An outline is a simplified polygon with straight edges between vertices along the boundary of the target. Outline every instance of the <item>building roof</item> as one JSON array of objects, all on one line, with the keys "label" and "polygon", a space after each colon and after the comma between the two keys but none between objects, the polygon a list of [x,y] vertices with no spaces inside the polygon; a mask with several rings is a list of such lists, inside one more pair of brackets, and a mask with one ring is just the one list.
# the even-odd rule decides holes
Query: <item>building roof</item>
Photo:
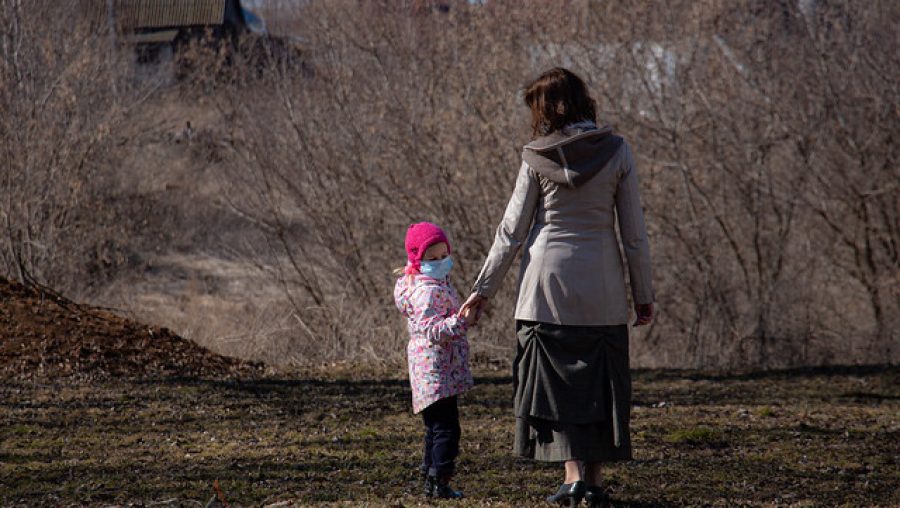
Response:
[{"label": "building roof", "polygon": [[116,19],[121,27],[128,29],[163,28],[169,27],[222,24],[224,20],[225,6],[225,0],[114,0],[113,4]]}]

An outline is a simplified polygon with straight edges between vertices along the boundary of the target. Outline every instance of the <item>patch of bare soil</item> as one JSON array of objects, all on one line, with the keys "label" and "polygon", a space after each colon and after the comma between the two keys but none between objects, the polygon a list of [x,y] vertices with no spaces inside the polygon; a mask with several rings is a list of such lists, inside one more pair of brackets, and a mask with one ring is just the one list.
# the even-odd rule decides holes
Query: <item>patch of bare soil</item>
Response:
[{"label": "patch of bare soil", "polygon": [[0,277],[0,377],[22,379],[72,377],[84,378],[123,377],[167,377],[174,376],[219,377],[259,371],[260,365],[216,354],[163,328],[143,324],[108,311],[72,302],[51,292],[39,291]]}]

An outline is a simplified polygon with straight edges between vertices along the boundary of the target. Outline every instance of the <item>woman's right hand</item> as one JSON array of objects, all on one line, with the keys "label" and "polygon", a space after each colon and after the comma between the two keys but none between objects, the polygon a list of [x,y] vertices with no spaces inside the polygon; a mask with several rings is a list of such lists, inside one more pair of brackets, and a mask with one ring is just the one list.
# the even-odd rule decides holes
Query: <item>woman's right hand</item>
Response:
[{"label": "woman's right hand", "polygon": [[472,293],[465,302],[464,302],[459,311],[459,315],[464,319],[471,324],[477,323],[480,318],[484,306],[487,302],[487,298],[476,293]]}]

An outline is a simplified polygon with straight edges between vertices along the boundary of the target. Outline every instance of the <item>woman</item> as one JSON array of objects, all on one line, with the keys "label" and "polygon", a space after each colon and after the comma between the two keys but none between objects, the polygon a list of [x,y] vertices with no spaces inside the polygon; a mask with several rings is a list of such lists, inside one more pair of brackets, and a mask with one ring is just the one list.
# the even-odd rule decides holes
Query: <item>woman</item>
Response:
[{"label": "woman", "polygon": [[525,146],[516,185],[483,267],[463,310],[480,308],[495,295],[520,246],[525,245],[515,314],[518,344],[514,367],[516,431],[515,453],[541,461],[565,462],[564,484],[547,501],[573,507],[584,497],[590,506],[604,506],[609,500],[601,485],[601,463],[632,459],[629,431],[631,396],[628,345],[628,309],[622,261],[615,232],[616,219],[628,264],[637,327],[652,321],[654,296],[648,240],[639,198],[637,174],[629,145],[607,127],[597,128],[595,106],[582,79],[566,69],[554,67],[526,87],[524,99],[531,112],[534,140]]}]

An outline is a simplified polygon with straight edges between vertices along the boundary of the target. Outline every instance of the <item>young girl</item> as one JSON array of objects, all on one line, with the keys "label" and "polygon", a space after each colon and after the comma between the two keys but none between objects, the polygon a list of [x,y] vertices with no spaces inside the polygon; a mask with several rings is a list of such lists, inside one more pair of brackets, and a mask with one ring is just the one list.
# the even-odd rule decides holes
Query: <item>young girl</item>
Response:
[{"label": "young girl", "polygon": [[473,379],[468,366],[469,345],[466,336],[467,329],[472,323],[474,315],[470,312],[458,315],[459,296],[449,282],[448,275],[452,265],[450,245],[444,231],[434,224],[423,222],[408,226],[405,243],[408,262],[395,286],[394,295],[396,305],[407,318],[410,338],[407,348],[409,373],[414,413],[421,413],[425,426],[424,458],[421,468],[424,482],[424,492],[427,497],[448,498],[459,498],[463,495],[449,486],[459,448],[460,431],[457,396],[473,387]]}]

